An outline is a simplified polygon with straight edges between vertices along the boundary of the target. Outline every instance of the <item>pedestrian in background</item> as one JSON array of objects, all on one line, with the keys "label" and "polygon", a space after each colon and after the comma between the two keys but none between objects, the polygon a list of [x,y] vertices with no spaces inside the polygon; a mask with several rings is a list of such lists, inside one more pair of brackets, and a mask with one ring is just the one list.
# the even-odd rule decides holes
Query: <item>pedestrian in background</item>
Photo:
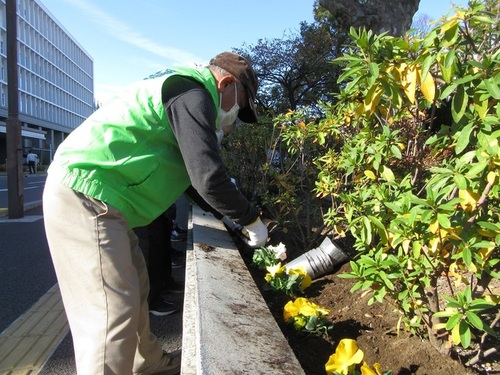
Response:
[{"label": "pedestrian in background", "polygon": [[238,190],[227,175],[219,152],[216,131],[231,132],[237,117],[247,123],[258,122],[254,106],[258,82],[256,74],[246,59],[234,53],[224,52],[213,58],[206,68],[177,68],[168,75],[138,82],[132,85],[101,107],[68,136],[58,148],[48,172],[43,199],[46,234],[73,339],[78,375],[119,374],[177,374],[180,369],[180,356],[164,353],[155,336],[150,333],[148,303],[149,282],[145,261],[132,228],[147,225],[170,207],[191,183],[210,206],[244,227],[249,247],[263,246],[267,239],[267,229],[259,218],[259,213]]},{"label": "pedestrian in background", "polygon": [[39,160],[38,155],[33,152],[31,149],[27,155],[26,160],[28,164],[30,174],[36,174],[37,170],[37,164]]}]

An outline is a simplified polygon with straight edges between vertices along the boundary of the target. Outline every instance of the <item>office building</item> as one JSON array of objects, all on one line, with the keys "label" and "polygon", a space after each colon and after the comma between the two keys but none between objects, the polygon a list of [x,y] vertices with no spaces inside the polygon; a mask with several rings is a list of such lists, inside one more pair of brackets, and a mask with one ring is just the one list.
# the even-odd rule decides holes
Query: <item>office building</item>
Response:
[{"label": "office building", "polygon": [[[42,164],[48,164],[54,151],[70,132],[81,124],[94,110],[93,59],[51,14],[39,0],[17,0],[18,73],[19,99],[19,119],[22,124],[22,143],[24,155],[32,148],[40,157]],[[7,47],[6,12],[6,0],[0,0],[0,152],[0,166],[6,163],[6,120],[8,116]]]}]

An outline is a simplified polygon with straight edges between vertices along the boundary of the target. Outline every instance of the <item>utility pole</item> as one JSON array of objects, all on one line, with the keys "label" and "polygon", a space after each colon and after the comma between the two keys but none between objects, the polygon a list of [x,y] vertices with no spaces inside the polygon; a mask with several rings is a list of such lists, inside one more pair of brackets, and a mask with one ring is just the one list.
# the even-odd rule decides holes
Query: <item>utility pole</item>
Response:
[{"label": "utility pole", "polygon": [[21,123],[19,119],[18,59],[17,28],[17,0],[6,0],[7,53],[7,69],[8,91],[8,118],[6,122],[7,154],[7,177],[8,199],[8,213],[10,220],[24,217],[24,183],[23,164]]}]

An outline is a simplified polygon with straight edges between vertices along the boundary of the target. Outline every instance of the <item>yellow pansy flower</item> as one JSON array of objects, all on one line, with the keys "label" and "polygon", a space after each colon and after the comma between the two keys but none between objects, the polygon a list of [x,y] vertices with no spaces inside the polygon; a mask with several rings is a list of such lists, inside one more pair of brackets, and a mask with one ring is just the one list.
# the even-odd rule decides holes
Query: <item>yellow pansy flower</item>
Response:
[{"label": "yellow pansy flower", "polygon": [[284,306],[283,315],[284,320],[287,321],[292,318],[293,318],[299,314],[300,308],[299,304],[298,303],[298,297],[294,302],[290,301]]},{"label": "yellow pansy flower", "polygon": [[281,265],[281,263],[278,263],[278,264],[271,266],[266,267],[266,270],[269,272],[265,276],[266,281],[268,281],[275,277],[275,276],[280,274],[284,272],[286,272],[286,267]]},{"label": "yellow pansy flower", "polygon": [[357,345],[356,340],[350,339],[342,339],[339,344],[334,354],[330,356],[328,361],[325,366],[326,371],[329,375],[337,372],[344,375],[348,375],[350,366],[358,364],[362,362],[364,357],[364,353],[359,349]]},{"label": "yellow pansy flower", "polygon": [[302,280],[299,287],[302,291],[311,285],[312,281],[311,277],[309,276],[304,268],[300,267],[298,268],[289,268],[288,270],[288,274],[291,275],[298,275],[302,277]]},{"label": "yellow pansy flower", "polygon": [[301,289],[299,290],[303,290],[307,288],[312,284],[312,280],[311,277],[306,273],[308,272],[303,271],[303,278],[299,288]]},{"label": "yellow pansy flower", "polygon": [[314,303],[303,297],[295,298],[295,301],[290,301],[285,305],[284,310],[284,320],[287,321],[292,318],[300,314],[308,317],[311,316],[316,316],[327,315],[329,312],[329,310],[318,305]]},{"label": "yellow pansy flower", "polygon": [[375,363],[373,366],[373,369],[371,369],[367,363],[368,362],[364,362],[361,368],[361,375],[382,375],[381,365],[379,363]]},{"label": "yellow pansy flower", "polygon": [[329,312],[329,310],[318,305],[306,299],[307,298],[300,298],[304,301],[300,308],[299,312],[303,315],[308,316],[314,316],[327,315]]}]

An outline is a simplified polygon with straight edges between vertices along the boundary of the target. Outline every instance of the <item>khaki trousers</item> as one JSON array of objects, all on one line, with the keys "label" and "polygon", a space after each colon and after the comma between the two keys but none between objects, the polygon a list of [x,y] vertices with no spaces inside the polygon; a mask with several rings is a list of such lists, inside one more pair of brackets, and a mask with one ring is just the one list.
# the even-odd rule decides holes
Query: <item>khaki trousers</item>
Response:
[{"label": "khaki trousers", "polygon": [[128,228],[126,220],[120,211],[100,201],[88,197],[62,185],[49,175],[46,182],[43,199],[43,206],[46,234],[73,340],[78,375],[115,374],[119,375],[140,374],[153,374],[164,353],[155,336],[150,332],[149,313],[147,299],[149,288],[147,268],[135,234]]}]

